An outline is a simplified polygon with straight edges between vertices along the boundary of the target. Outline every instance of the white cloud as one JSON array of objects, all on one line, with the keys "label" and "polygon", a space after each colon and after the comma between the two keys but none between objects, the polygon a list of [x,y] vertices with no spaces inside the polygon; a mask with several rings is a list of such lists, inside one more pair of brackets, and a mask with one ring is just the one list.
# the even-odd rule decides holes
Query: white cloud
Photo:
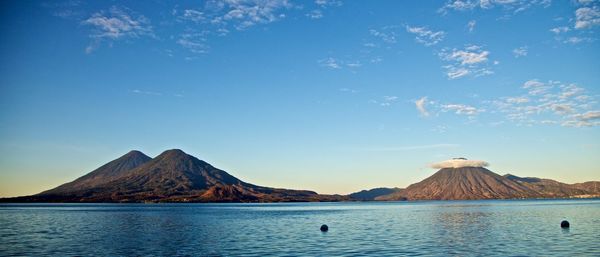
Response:
[{"label": "white cloud", "polygon": [[462,49],[454,49],[450,50],[446,49],[442,50],[439,55],[441,59],[450,63],[442,67],[446,69],[446,74],[449,79],[455,79],[469,75],[480,76],[494,73],[484,64],[488,61],[490,52],[482,49],[480,46],[470,45]]},{"label": "white cloud", "polygon": [[317,8],[312,10],[305,15],[311,19],[320,19],[324,17],[324,10],[331,7],[339,7],[343,5],[342,1],[336,0],[316,0],[314,2]]},{"label": "white cloud", "polygon": [[341,64],[340,66],[339,61],[334,58],[330,57],[323,59],[318,61],[318,62],[321,66],[326,67],[332,69],[341,69]]},{"label": "white cloud", "polygon": [[162,96],[163,94],[159,92],[149,91],[147,91],[136,89],[130,91],[133,92],[131,93],[146,95],[158,96]]},{"label": "white cloud", "polygon": [[529,101],[530,100],[526,97],[508,97],[507,99],[506,97],[506,102],[509,103],[513,103],[517,104],[528,103]]},{"label": "white cloud", "polygon": [[582,114],[578,114],[573,117],[576,118],[576,119],[584,121],[595,120],[600,120],[600,111],[589,111]]},{"label": "white cloud", "polygon": [[570,31],[570,28],[565,26],[560,26],[562,27],[557,27],[550,29],[550,31],[558,35],[558,34],[565,33]]},{"label": "white cloud", "polygon": [[380,39],[386,43],[396,43],[396,37],[394,32],[392,31],[384,31],[372,29],[369,30],[369,31],[371,35],[372,35]]},{"label": "white cloud", "polygon": [[427,102],[427,97],[423,97],[415,101],[415,105],[417,109],[422,116],[429,116],[429,113],[426,108]]},{"label": "white cloud", "polygon": [[589,38],[576,37],[578,36],[573,36],[568,38],[563,41],[565,43],[573,44],[577,44],[583,42],[590,42],[593,40]]},{"label": "white cloud", "polygon": [[384,100],[390,102],[390,101],[394,101],[398,100],[398,97],[396,96],[384,96],[384,98],[383,96]]},{"label": "white cloud", "polygon": [[346,66],[352,68],[357,68],[362,66],[362,64],[358,61],[354,62],[346,63]]},{"label": "white cloud", "polygon": [[600,11],[597,6],[595,6],[591,8],[589,7],[582,7],[576,10],[575,14],[576,14],[575,30],[576,29],[584,29],[591,28],[595,26],[600,24]]},{"label": "white cloud", "polygon": [[454,159],[448,160],[436,163],[431,164],[430,167],[435,169],[452,168],[473,167],[485,167],[489,166],[489,163],[484,161],[478,160],[469,160],[462,158],[456,158]]},{"label": "white cloud", "polygon": [[456,114],[472,116],[476,115],[483,111],[483,110],[475,108],[475,107],[463,104],[444,104],[446,105],[441,105],[442,111],[446,112],[448,111],[452,111]]},{"label": "white cloud", "polygon": [[480,51],[478,46],[474,48],[469,46],[466,50],[454,50],[450,53],[444,56],[444,60],[456,61],[463,65],[468,65],[477,64],[488,60],[489,51]]},{"label": "white cloud", "polygon": [[90,36],[94,41],[86,48],[86,52],[90,53],[96,49],[100,45],[101,41],[108,41],[110,42],[124,38],[135,38],[143,36],[154,36],[150,22],[145,16],[132,14],[126,9],[113,6],[107,11],[103,11],[95,13],[81,23],[84,25],[92,26],[92,30]]},{"label": "white cloud", "polygon": [[226,0],[219,3],[220,15],[216,15],[212,20],[213,23],[222,24],[232,24],[236,29],[241,30],[260,24],[265,24],[273,22],[285,17],[282,11],[291,8],[293,5],[287,0]]},{"label": "white cloud", "polygon": [[325,67],[331,69],[342,69],[347,68],[351,70],[355,70],[361,67],[362,67],[362,63],[360,61],[356,60],[340,59],[332,57],[328,57],[317,61],[320,66]]},{"label": "white cloud", "polygon": [[447,68],[447,75],[449,79],[456,79],[467,75],[471,73],[468,69],[464,68],[459,68],[452,66],[445,66],[443,67]]},{"label": "white cloud", "polygon": [[579,94],[583,92],[585,90],[584,89],[574,84],[571,84],[567,85],[562,85],[560,86],[561,90],[561,94],[560,92],[559,97],[561,99],[567,99]]},{"label": "white cloud", "polygon": [[406,30],[410,33],[415,34],[416,36],[415,40],[418,42],[427,46],[435,45],[436,44],[443,40],[445,33],[444,31],[435,31],[435,32],[430,30],[425,27],[411,27],[407,25]]},{"label": "white cloud", "polygon": [[552,104],[550,108],[557,114],[561,115],[571,113],[574,111],[573,107],[569,104]]},{"label": "white cloud", "polygon": [[488,10],[496,7],[503,8],[501,9],[515,13],[521,12],[525,10],[534,6],[541,6],[546,7],[550,5],[551,1],[549,0],[483,0],[451,0],[446,2],[446,4],[437,11],[446,14],[449,10],[460,11],[467,11],[477,9]]},{"label": "white cloud", "polygon": [[204,13],[200,11],[192,9],[185,9],[187,10],[183,10],[183,14],[177,18],[184,21],[191,21],[197,23],[205,21]]},{"label": "white cloud", "polygon": [[528,93],[531,95],[538,95],[545,94],[552,86],[551,84],[547,84],[543,83],[536,79],[526,81],[521,88],[528,89]]},{"label": "white cloud", "polygon": [[515,58],[524,57],[522,56],[527,56],[528,52],[528,47],[524,46],[517,48],[512,51],[515,57]]},{"label": "white cloud", "polygon": [[339,0],[315,0],[315,4],[322,7],[332,6],[334,7],[338,7],[343,5],[343,2]]},{"label": "white cloud", "polygon": [[[525,81],[521,88],[526,94],[522,93],[518,96],[508,96],[496,98],[489,100],[481,100],[480,104],[474,106],[457,103],[448,104],[430,100],[428,111],[433,110],[433,113],[445,112],[468,116],[471,122],[477,117],[487,113],[486,119],[491,115],[498,115],[505,119],[493,123],[499,124],[505,121],[511,122],[518,126],[532,126],[538,124],[552,125],[553,124],[572,127],[583,127],[600,126],[600,112],[596,107],[597,101],[593,95],[586,94],[585,88],[573,83],[565,83],[558,81],[551,81],[543,82],[537,79]],[[415,102],[417,109],[419,103]],[[427,102],[422,99],[422,103]],[[497,120],[498,116],[493,118]]]},{"label": "white cloud", "polygon": [[476,24],[476,21],[474,20],[472,20],[468,22],[467,25],[469,32],[473,32],[475,28]]},{"label": "white cloud", "polygon": [[375,100],[371,100],[371,102],[385,107],[390,106],[399,99],[398,98],[397,96],[384,96],[383,95],[382,100],[379,101]]},{"label": "white cloud", "polygon": [[319,19],[323,17],[323,12],[321,10],[317,9],[313,10],[306,14],[306,16],[312,19]]},{"label": "white cloud", "polygon": [[588,120],[586,118],[593,118],[596,114],[590,110],[596,102],[591,96],[585,94],[585,89],[573,83],[567,84],[556,81],[541,82],[536,79],[525,82],[522,88],[527,90],[529,97],[508,97],[492,101],[494,109],[501,113],[505,113],[507,119],[521,125],[546,124],[560,124],[564,126],[580,127],[585,126],[596,126],[599,122]]},{"label": "white cloud", "polygon": [[208,30],[200,33],[185,33],[179,36],[181,37],[175,42],[185,48],[191,52],[197,54],[203,54],[208,52],[209,48],[207,44],[207,38]]}]

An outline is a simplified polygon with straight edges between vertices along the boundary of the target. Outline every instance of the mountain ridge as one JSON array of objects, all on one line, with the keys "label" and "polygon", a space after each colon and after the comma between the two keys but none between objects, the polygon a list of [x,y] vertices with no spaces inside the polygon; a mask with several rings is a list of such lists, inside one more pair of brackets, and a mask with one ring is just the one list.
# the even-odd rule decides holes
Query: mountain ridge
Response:
[{"label": "mountain ridge", "polygon": [[347,197],[338,195],[321,195],[309,190],[298,190],[264,187],[245,182],[205,162],[178,149],[165,150],[153,159],[138,151],[132,151],[71,182],[66,183],[52,189],[30,196],[2,199],[2,201],[52,202],[251,202],[332,201],[347,200]]},{"label": "mountain ridge", "polygon": [[544,198],[600,197],[600,182],[591,181],[571,185],[553,180],[529,177],[520,177],[509,174],[502,176],[482,167],[468,167],[443,168],[424,180],[410,185],[404,189],[387,195],[378,196],[374,200],[386,201],[395,200],[469,200],[492,199],[519,199]]},{"label": "mountain ridge", "polygon": [[[169,149],[152,158],[137,150],[131,151],[72,181],[34,195],[8,198],[0,198],[0,202],[298,202],[321,201],[373,201],[408,200],[462,200],[499,199],[600,197],[600,181],[591,181],[580,183],[568,184],[549,179],[530,177],[524,177],[508,174],[502,176],[484,168],[488,164],[481,161],[468,161],[463,158],[443,162],[442,168],[426,179],[403,188],[376,188],[344,195],[323,195],[312,191],[265,187],[243,181],[230,174],[178,149]],[[473,167],[462,164],[476,164],[481,166]]]}]

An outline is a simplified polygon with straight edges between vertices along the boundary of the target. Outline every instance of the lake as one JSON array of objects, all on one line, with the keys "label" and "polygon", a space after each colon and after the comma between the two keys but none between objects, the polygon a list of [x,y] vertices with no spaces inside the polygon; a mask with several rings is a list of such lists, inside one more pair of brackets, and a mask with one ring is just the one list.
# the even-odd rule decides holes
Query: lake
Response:
[{"label": "lake", "polygon": [[[481,201],[367,202],[240,204],[0,204],[0,256],[38,256],[42,255],[63,256],[81,255],[92,256],[344,256],[600,256],[600,200],[487,200]],[[571,224],[570,229],[561,229],[559,223],[566,218]],[[324,233],[318,230],[323,223],[329,225],[329,231]]]}]

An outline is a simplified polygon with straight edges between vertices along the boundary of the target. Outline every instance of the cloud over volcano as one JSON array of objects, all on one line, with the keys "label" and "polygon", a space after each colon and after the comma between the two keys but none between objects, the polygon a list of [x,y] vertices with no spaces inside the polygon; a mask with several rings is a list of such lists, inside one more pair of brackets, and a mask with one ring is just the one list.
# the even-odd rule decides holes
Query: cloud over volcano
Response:
[{"label": "cloud over volcano", "polygon": [[484,161],[478,160],[468,160],[465,158],[453,158],[453,159],[431,164],[430,167],[434,169],[451,168],[473,167],[485,167],[489,166],[489,163]]}]

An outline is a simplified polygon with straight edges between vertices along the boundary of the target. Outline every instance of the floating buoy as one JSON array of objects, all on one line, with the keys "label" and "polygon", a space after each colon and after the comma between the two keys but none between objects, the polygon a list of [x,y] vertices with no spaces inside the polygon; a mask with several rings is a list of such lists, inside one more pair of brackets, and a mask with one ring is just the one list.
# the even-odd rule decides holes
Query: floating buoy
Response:
[{"label": "floating buoy", "polygon": [[560,225],[562,229],[563,228],[569,228],[570,226],[569,222],[567,220],[563,220]]},{"label": "floating buoy", "polygon": [[328,230],[328,226],[324,224],[320,227],[320,230],[323,232],[327,232]]}]

